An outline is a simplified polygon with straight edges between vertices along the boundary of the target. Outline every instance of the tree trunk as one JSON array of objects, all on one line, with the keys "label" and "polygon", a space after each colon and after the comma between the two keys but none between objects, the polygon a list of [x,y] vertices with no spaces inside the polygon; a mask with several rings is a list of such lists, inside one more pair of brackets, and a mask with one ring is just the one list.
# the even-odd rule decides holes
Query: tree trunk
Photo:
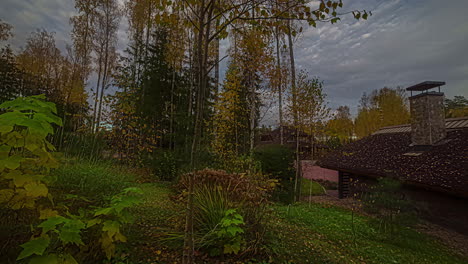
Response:
[{"label": "tree trunk", "polygon": [[[278,80],[278,101],[279,107],[278,105],[279,115],[280,137],[280,144],[283,145],[284,143],[284,131],[282,101],[282,76],[281,59],[280,46],[280,42],[279,40],[280,36],[279,25],[276,25],[275,29],[276,51],[277,58]],[[278,1],[275,1],[276,8],[278,8]],[[279,20],[277,20],[277,23],[279,23]]]},{"label": "tree trunk", "polygon": [[199,27],[198,32],[196,50],[195,48],[197,59],[197,72],[198,76],[196,94],[196,111],[195,115],[194,130],[190,158],[190,162],[192,169],[195,164],[194,157],[198,141],[199,133],[199,128],[201,120],[201,107],[202,95],[204,92],[203,82],[204,76],[204,70],[202,49],[204,37],[204,28],[205,14],[204,10],[205,6],[205,1],[203,0],[202,1],[199,14],[199,21],[198,25]]},{"label": "tree trunk", "polygon": [[279,116],[280,136],[280,144],[283,145],[284,143],[284,127],[283,123],[282,98],[282,79],[281,62],[279,36],[279,30],[277,26],[276,28],[276,46],[277,58],[278,78],[278,88],[277,86],[278,92],[278,101],[279,107],[278,105],[279,112]]},{"label": "tree trunk", "polygon": [[[194,130],[190,158],[190,164],[193,171],[196,165],[194,158],[197,150],[197,146],[201,132],[201,125],[203,117],[203,100],[206,84],[205,80],[206,78],[206,61],[204,58],[208,56],[207,54],[203,54],[204,48],[203,43],[204,45],[205,15],[205,0],[201,0],[200,7],[198,11],[198,27],[199,25],[198,31],[196,51],[198,71],[198,82],[196,94],[196,108]],[[184,239],[184,253],[183,264],[189,264],[193,263],[194,252],[193,229],[193,175],[191,175],[192,178],[190,183],[192,190],[189,190],[188,204],[186,222],[186,231]],[[207,50],[209,35],[209,24],[208,22],[205,44],[205,50]],[[212,12],[212,7],[209,11]],[[209,13],[208,18],[209,20],[210,15]]]},{"label": "tree trunk", "polygon": [[172,74],[171,93],[170,99],[171,101],[170,108],[171,106],[170,113],[170,131],[169,149],[174,149],[174,141],[173,143],[174,135],[174,130],[173,126],[174,120],[174,95],[175,77],[175,68],[174,66]]},{"label": "tree trunk", "polygon": [[102,79],[101,88],[100,98],[99,103],[99,110],[98,112],[96,132],[100,131],[99,130],[101,119],[102,108],[104,92],[107,84],[109,62],[108,53],[109,53],[108,40],[106,40],[105,48],[104,67],[104,71]]},{"label": "tree trunk", "polygon": [[296,79],[296,72],[295,67],[294,50],[292,36],[292,30],[291,23],[292,22],[288,21],[288,38],[290,58],[291,74],[291,83],[292,103],[294,111],[293,112],[293,122],[296,129],[296,167],[295,192],[295,201],[297,201],[298,196],[300,192],[300,179],[301,175],[300,166],[300,162],[299,147],[300,149],[299,136],[298,120],[297,109],[297,102]]},{"label": "tree trunk", "polygon": [[301,177],[301,169],[300,150],[300,131],[297,127],[296,129],[296,172],[295,183],[294,192],[295,190],[294,201],[296,202],[298,201],[300,197]]},{"label": "tree trunk", "polygon": [[250,96],[250,135],[249,133],[250,141],[250,153],[252,153],[254,148],[255,134],[255,121],[256,113],[255,86],[252,81],[252,78],[248,78],[250,79],[249,82],[251,87]]},{"label": "tree trunk", "polygon": [[[148,11],[147,9],[148,14],[147,21],[146,30],[144,58],[144,62],[143,65],[145,68],[148,60],[148,55],[149,43],[150,33],[152,26],[151,20],[152,8],[152,1],[148,1]],[[141,100],[141,102],[142,106],[145,100],[146,88],[146,86],[144,85],[142,85]]]},{"label": "tree trunk", "polygon": [[97,120],[98,105],[99,95],[100,83],[102,75],[102,48],[101,46],[100,54],[97,55],[99,56],[98,63],[98,79],[96,87],[95,101],[94,104],[94,111],[92,123],[91,128],[91,132],[94,133],[96,128],[95,126],[96,118]]}]

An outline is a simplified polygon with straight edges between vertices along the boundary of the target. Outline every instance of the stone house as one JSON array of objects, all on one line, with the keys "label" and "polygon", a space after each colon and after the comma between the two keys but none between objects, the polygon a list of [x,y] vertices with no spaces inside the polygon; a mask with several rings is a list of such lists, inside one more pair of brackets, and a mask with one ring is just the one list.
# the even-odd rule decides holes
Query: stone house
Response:
[{"label": "stone house", "polygon": [[[321,167],[338,171],[339,198],[350,197],[353,193],[365,191],[367,185],[375,183],[379,177],[390,177],[398,180],[403,184],[402,191],[412,201],[420,215],[434,222],[450,227],[468,235],[468,117],[449,119],[444,118],[444,94],[440,92],[440,86],[446,84],[442,82],[424,82],[407,88],[411,93],[418,91],[422,93],[410,96],[411,124],[402,125],[382,128],[370,136],[349,144],[336,151],[330,153],[318,162]],[[439,91],[429,91],[438,87]]]}]

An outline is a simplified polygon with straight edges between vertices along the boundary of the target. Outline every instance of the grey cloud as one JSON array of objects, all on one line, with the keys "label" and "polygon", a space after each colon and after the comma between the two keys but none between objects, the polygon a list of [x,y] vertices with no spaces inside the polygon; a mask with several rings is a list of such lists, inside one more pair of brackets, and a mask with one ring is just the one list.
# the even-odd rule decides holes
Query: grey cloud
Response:
[{"label": "grey cloud", "polygon": [[464,1],[410,1],[368,1],[353,2],[349,9],[372,9],[374,15],[367,21],[356,21],[349,17],[344,18],[340,23],[333,25],[319,25],[319,29],[309,28],[297,44],[297,63],[325,81],[325,88],[332,107],[346,104],[351,106],[354,113],[361,94],[385,86],[405,86],[426,80],[442,80],[447,82],[446,93],[449,98],[455,95],[468,95],[468,85],[467,72],[468,55],[465,51],[468,40],[468,22],[463,11],[468,9],[468,2]]},{"label": "grey cloud", "polygon": [[65,44],[70,42],[69,34],[70,32],[69,18],[74,15],[74,10],[73,1],[49,0],[3,0],[1,5],[0,14],[0,18],[14,26],[13,32],[15,36],[10,42],[15,49],[18,50],[23,47],[26,40],[30,33],[38,29],[44,28],[48,31],[52,31],[56,33],[55,35],[58,47],[63,50],[65,48]]},{"label": "grey cloud", "polygon": [[[468,8],[468,1],[464,0],[443,1],[437,0],[364,0],[356,1],[346,0],[344,11],[359,9],[372,10],[373,14],[367,21],[357,21],[347,14],[339,23],[333,25],[320,23],[317,28],[307,28],[296,42],[296,62],[299,69],[306,69],[311,75],[320,77],[325,83],[325,89],[332,108],[342,105],[349,105],[355,114],[361,93],[386,86],[405,86],[426,80],[441,80],[447,82],[445,91],[448,97],[456,95],[468,95],[468,54],[465,47],[468,42],[468,21],[465,13]],[[70,30],[69,19],[74,13],[73,1],[51,0],[2,0],[0,11],[0,18],[14,25],[15,38],[10,43],[17,49],[23,45],[30,32],[40,28],[56,32],[57,45],[63,50],[66,42],[70,42],[69,36]],[[127,42],[126,37],[127,23],[123,19],[119,33],[119,51],[123,50]],[[277,107],[271,106],[269,120],[276,120]],[[227,40],[221,43],[222,57],[229,46]],[[227,68],[227,59],[221,63],[221,77]]]}]

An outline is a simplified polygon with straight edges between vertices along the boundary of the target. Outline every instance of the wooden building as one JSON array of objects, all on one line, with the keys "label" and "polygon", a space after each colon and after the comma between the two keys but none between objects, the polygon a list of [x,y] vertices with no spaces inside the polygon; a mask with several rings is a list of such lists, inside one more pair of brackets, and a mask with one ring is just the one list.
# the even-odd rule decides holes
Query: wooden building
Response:
[{"label": "wooden building", "polygon": [[443,93],[428,91],[445,84],[441,82],[426,82],[407,88],[410,92],[419,91],[422,93],[410,97],[411,117],[411,124],[388,127],[384,127],[370,136],[344,146],[340,149],[330,153],[317,163],[322,167],[339,171],[339,197],[344,198],[356,192],[365,191],[365,185],[375,183],[377,178],[384,177],[390,177],[399,180],[403,185],[403,191],[414,203],[420,215],[436,222],[450,227],[468,235],[468,117],[451,119],[444,119]]}]

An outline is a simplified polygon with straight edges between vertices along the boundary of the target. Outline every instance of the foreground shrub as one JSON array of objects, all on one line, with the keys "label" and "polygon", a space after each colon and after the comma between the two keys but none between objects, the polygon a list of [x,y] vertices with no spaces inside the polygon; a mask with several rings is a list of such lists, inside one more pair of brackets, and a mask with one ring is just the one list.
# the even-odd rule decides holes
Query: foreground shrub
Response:
[{"label": "foreground shrub", "polygon": [[400,227],[413,225],[416,221],[416,217],[411,202],[401,191],[401,183],[395,179],[387,178],[379,178],[377,185],[370,188],[367,192],[362,195],[363,204],[366,211],[375,215],[378,221],[378,230],[383,233],[388,234],[392,236],[396,234]]},{"label": "foreground shrub", "polygon": [[239,254],[248,248],[253,253],[257,250],[263,238],[263,219],[267,212],[266,207],[270,194],[276,183],[260,174],[231,174],[224,171],[217,171],[207,169],[190,174],[186,174],[181,177],[178,189],[183,191],[179,196],[180,200],[185,202],[188,196],[189,184],[189,177],[193,177],[194,230],[195,244],[197,248],[202,249],[211,255],[234,254]]},{"label": "foreground shrub", "polygon": [[2,212],[1,223],[2,234],[1,239],[4,243],[16,245],[22,242],[29,235],[30,225],[38,221],[38,217],[50,204],[51,195],[47,185],[50,181],[49,173],[51,169],[57,167],[58,163],[51,153],[56,149],[46,138],[55,132],[51,124],[62,125],[62,120],[56,116],[57,111],[54,103],[44,102],[45,96],[41,95],[15,99],[1,104],[0,109],[7,111],[0,115],[0,208]]},{"label": "foreground shrub", "polygon": [[89,162],[85,160],[73,160],[64,164],[52,172],[55,180],[52,186],[59,195],[78,194],[100,205],[107,202],[113,196],[121,192],[123,189],[131,186],[135,180],[134,175],[119,167],[115,163],[109,162]]},{"label": "foreground shrub", "polygon": [[76,260],[83,262],[90,263],[102,258],[101,252],[104,252],[106,257],[110,259],[115,255],[116,249],[116,244],[127,241],[126,237],[121,232],[124,225],[130,223],[133,219],[128,210],[130,208],[141,202],[140,199],[134,195],[142,192],[138,189],[134,188],[128,188],[112,198],[109,205],[101,208],[87,207],[79,207],[78,214],[74,214],[63,204],[56,206],[55,210],[48,208],[46,213],[41,214],[41,219],[45,219],[33,232],[33,236],[30,241],[20,245],[23,249],[16,260],[31,258],[30,263],[77,263]]},{"label": "foreground shrub", "polygon": [[301,186],[302,196],[311,196],[322,195],[326,193],[325,189],[317,182],[304,178],[301,181]]},{"label": "foreground shrub", "polygon": [[145,161],[159,180],[168,181],[172,181],[176,179],[179,173],[180,166],[179,165],[179,161],[177,155],[173,151],[163,150],[160,150],[153,152],[151,158]]},{"label": "foreground shrub", "polygon": [[[250,206],[265,204],[270,196],[270,192],[275,186],[276,181],[270,180],[266,177],[260,174],[228,173],[224,171],[219,171],[206,169],[204,170],[198,171],[192,174],[195,184],[194,189],[204,187],[219,188],[225,191],[229,201],[239,204],[247,204]],[[190,173],[182,176],[179,182],[179,190],[188,190]]]},{"label": "foreground shrub", "polygon": [[103,132],[98,134],[94,134],[82,132],[70,132],[64,134],[61,145],[60,151],[64,153],[68,156],[84,160],[85,159],[93,161],[98,161],[104,158],[108,158],[114,154],[108,148],[107,143],[104,138]]},{"label": "foreground shrub", "polygon": [[295,171],[293,166],[294,162],[294,152],[286,146],[280,145],[267,145],[259,147],[254,150],[253,157],[259,162],[263,173],[270,175],[270,177],[279,181],[279,187],[274,191],[273,198],[284,203],[291,203],[293,200],[293,195]]},{"label": "foreground shrub", "polygon": [[[30,263],[77,263],[76,259],[89,263],[104,255],[98,252],[104,252],[108,259],[112,258],[115,252],[115,243],[127,241],[120,231],[123,225],[132,221],[127,209],[140,202],[134,194],[140,191],[133,188],[127,188],[118,195],[114,195],[106,205],[96,204],[86,198],[76,194],[64,193],[65,199],[57,199],[56,193],[50,189],[51,178],[49,173],[51,168],[56,168],[59,164],[51,153],[56,149],[46,138],[54,133],[53,124],[61,126],[61,119],[56,116],[57,112],[54,103],[44,102],[45,96],[41,95],[17,99],[0,105],[0,109],[6,109],[6,113],[0,115],[0,208],[11,211],[27,211],[32,217],[28,218],[31,234],[29,241],[21,245],[22,250],[16,260],[28,259]],[[43,221],[36,228],[32,228],[39,220]],[[96,247],[100,247],[101,251],[95,251]]]}]

